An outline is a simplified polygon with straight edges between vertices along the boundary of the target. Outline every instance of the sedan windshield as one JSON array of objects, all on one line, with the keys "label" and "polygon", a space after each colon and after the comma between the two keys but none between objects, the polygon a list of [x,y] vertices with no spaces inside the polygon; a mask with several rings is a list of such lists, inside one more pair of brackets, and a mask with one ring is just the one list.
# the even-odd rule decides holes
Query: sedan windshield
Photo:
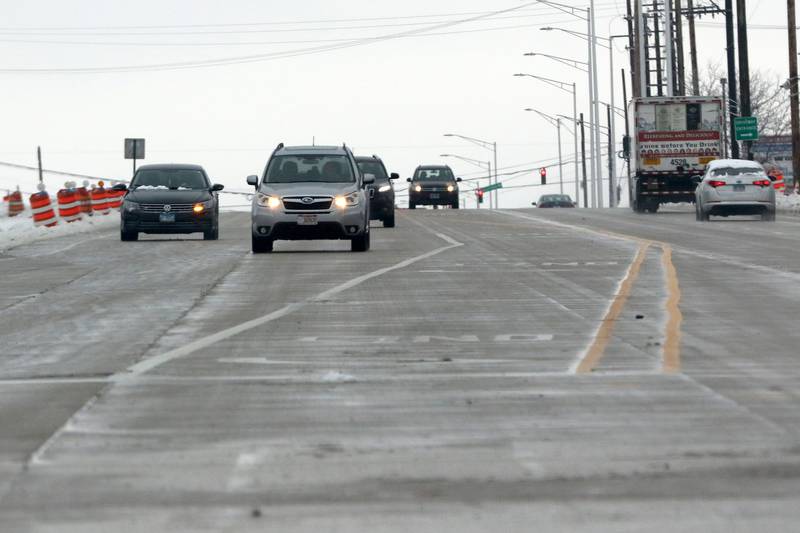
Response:
[{"label": "sedan windshield", "polygon": [[449,168],[422,168],[416,170],[413,180],[452,181],[454,180],[452,172]]},{"label": "sedan windshield", "polygon": [[288,155],[274,157],[270,163],[264,181],[266,183],[291,183],[314,182],[337,183],[350,183],[355,181],[352,168],[347,157],[338,155]]},{"label": "sedan windshield", "polygon": [[131,189],[140,188],[181,189],[205,189],[209,187],[206,179],[203,173],[199,170],[187,169],[140,169],[132,180]]}]

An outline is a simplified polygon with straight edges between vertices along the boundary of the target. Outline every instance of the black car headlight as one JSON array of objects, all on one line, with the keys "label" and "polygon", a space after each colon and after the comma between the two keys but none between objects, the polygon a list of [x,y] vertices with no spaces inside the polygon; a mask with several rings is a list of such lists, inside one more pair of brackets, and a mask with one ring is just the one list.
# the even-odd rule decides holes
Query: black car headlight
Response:
[{"label": "black car headlight", "polygon": [[378,192],[380,193],[384,193],[389,191],[391,190],[391,186],[388,184],[386,184],[378,188]]},{"label": "black car headlight", "polygon": [[125,212],[134,212],[139,210],[140,209],[140,205],[138,203],[127,200],[123,202],[123,206],[122,207]]}]

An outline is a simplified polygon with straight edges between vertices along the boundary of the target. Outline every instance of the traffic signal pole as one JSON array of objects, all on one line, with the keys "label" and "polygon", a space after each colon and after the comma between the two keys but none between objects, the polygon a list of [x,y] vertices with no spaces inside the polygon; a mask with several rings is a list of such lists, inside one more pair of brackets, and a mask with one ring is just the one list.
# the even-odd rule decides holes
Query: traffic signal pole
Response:
[{"label": "traffic signal pole", "polygon": [[788,28],[789,52],[789,89],[791,124],[792,154],[793,184],[795,191],[800,191],[800,104],[798,101],[798,79],[796,23],[795,0],[787,0]]}]

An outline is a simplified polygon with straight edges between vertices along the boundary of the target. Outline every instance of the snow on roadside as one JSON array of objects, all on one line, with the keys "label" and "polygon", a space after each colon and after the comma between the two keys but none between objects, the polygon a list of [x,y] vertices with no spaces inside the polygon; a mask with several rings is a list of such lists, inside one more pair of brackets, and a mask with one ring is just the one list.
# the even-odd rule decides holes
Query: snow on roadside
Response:
[{"label": "snow on roadside", "polygon": [[4,212],[0,219],[0,252],[22,245],[37,241],[59,237],[67,235],[87,233],[101,229],[114,227],[119,225],[119,214],[113,212],[109,215],[93,217],[87,217],[81,220],[70,223],[66,223],[60,220],[58,225],[54,227],[34,227],[29,208],[26,211],[15,217],[8,217]]},{"label": "snow on roadside", "polygon": [[794,214],[800,214],[800,194],[793,194],[789,195],[777,194],[776,197],[777,207],[779,210],[792,212],[790,213]]}]

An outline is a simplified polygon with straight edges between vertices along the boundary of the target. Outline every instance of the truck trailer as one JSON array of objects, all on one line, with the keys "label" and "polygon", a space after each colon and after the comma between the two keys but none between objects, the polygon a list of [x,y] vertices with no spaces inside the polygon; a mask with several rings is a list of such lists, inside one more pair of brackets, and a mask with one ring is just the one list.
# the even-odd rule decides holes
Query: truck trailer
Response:
[{"label": "truck trailer", "polygon": [[644,97],[632,99],[629,104],[629,129],[633,134],[624,144],[630,163],[631,177],[629,181],[631,206],[634,211],[655,213],[661,204],[669,203],[694,202],[694,191],[709,162],[721,157],[722,147],[722,100],[715,97],[674,96],[670,97]]}]

